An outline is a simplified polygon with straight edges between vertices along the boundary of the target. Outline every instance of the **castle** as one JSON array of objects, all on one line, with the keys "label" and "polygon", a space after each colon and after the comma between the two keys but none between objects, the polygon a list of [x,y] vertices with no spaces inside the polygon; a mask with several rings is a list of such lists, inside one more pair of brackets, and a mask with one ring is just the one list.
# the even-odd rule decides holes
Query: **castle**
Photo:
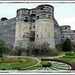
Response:
[{"label": "castle", "polygon": [[71,30],[71,27],[68,25],[59,26],[59,25],[55,19],[54,16],[54,7],[50,5],[41,5],[37,6],[38,7],[32,9],[22,8],[17,10],[17,14],[16,17],[3,21],[0,22],[0,39],[5,41],[6,46],[9,47],[15,47],[19,45],[20,44],[25,47],[27,47],[27,43],[31,41],[32,42],[38,43],[42,43],[46,41],[47,42],[50,44],[50,48],[55,48],[56,43],[57,44],[60,44],[64,42],[67,37],[71,39],[71,40],[75,40],[75,30]]}]

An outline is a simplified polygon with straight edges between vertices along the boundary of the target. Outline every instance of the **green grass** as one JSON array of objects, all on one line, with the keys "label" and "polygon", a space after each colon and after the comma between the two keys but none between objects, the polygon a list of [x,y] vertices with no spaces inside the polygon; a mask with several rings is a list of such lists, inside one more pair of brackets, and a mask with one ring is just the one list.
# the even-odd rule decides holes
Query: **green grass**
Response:
[{"label": "green grass", "polygon": [[[72,54],[74,55],[66,55],[62,57],[58,58],[54,58],[57,59],[69,62],[73,64],[75,64],[75,53]],[[70,52],[65,52],[59,53],[60,55],[63,54],[70,53],[74,51],[68,51]]]},{"label": "green grass", "polygon": [[[16,61],[5,61],[0,59],[0,63],[1,65],[0,66],[4,66],[7,67],[7,70],[12,70],[12,68],[14,68],[14,67],[25,68],[32,66],[38,63],[38,61],[36,59],[32,59],[32,58],[24,58],[24,59],[27,59],[26,61],[22,61],[21,63],[19,61],[21,61],[22,58],[18,59]],[[15,63],[18,62],[18,64],[11,64],[11,63]],[[26,63],[28,59],[29,61],[28,63]],[[6,65],[3,64],[3,63],[6,63]],[[2,63],[2,64],[1,63]],[[9,64],[8,63],[9,63]]]},{"label": "green grass", "polygon": [[54,58],[60,60],[61,60],[72,63],[73,64],[75,64],[75,58],[73,58],[67,57],[69,58],[63,57],[59,57],[61,58]]}]

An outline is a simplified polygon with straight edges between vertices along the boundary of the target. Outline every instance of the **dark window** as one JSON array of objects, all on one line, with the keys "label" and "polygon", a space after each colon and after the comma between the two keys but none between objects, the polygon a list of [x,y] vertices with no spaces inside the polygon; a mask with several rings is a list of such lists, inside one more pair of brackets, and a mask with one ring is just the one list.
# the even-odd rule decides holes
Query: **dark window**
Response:
[{"label": "dark window", "polygon": [[29,16],[29,11],[28,14]]},{"label": "dark window", "polygon": [[67,29],[66,27],[65,30]]},{"label": "dark window", "polygon": [[34,11],[31,12],[34,13]]},{"label": "dark window", "polygon": [[35,26],[32,27],[35,28]]},{"label": "dark window", "polygon": [[37,36],[38,38],[38,35]]},{"label": "dark window", "polygon": [[28,20],[26,19],[23,21],[28,22]]},{"label": "dark window", "polygon": [[37,19],[39,19],[39,16],[37,16]]},{"label": "dark window", "polygon": [[23,21],[28,22],[28,17],[25,17],[25,20]]},{"label": "dark window", "polygon": [[28,19],[28,17],[25,17],[25,19]]},{"label": "dark window", "polygon": [[40,9],[43,10],[44,6],[41,6]]},{"label": "dark window", "polygon": [[25,35],[23,35],[23,40],[25,37]]},{"label": "dark window", "polygon": [[34,22],[35,22],[34,18],[33,21]]},{"label": "dark window", "polygon": [[64,36],[63,37],[64,39]]},{"label": "dark window", "polygon": [[75,31],[72,32],[75,33]]},{"label": "dark window", "polygon": [[31,27],[30,28],[31,30]]}]

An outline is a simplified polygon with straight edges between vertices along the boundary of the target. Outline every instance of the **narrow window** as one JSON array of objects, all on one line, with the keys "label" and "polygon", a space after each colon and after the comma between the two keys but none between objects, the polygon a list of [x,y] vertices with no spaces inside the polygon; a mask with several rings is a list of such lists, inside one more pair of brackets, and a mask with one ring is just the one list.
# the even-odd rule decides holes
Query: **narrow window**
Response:
[{"label": "narrow window", "polygon": [[75,31],[72,32],[75,33]]},{"label": "narrow window", "polygon": [[30,28],[31,30],[31,27]]},{"label": "narrow window", "polygon": [[39,19],[39,16],[37,16],[37,19]]},{"label": "narrow window", "polygon": [[34,18],[33,21],[34,22],[35,22]]},{"label": "narrow window", "polygon": [[35,26],[32,27],[35,28]]},{"label": "narrow window", "polygon": [[66,27],[65,30],[67,29]]},{"label": "narrow window", "polygon": [[38,38],[38,35],[37,36]]}]

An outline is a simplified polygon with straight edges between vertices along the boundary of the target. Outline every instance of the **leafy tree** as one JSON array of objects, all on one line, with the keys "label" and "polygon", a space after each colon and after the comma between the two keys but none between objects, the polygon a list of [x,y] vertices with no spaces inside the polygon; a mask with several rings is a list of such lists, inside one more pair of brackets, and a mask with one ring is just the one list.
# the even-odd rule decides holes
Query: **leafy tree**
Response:
[{"label": "leafy tree", "polygon": [[0,40],[0,57],[2,57],[2,53],[3,53],[5,48],[4,47],[5,42],[2,40]]},{"label": "leafy tree", "polygon": [[46,42],[45,42],[41,44],[37,43],[39,44],[33,43],[35,42],[32,42],[28,43],[28,45],[31,51],[31,55],[32,54],[36,56],[52,56],[57,55],[57,51],[53,49],[50,48],[48,43]]},{"label": "leafy tree", "polygon": [[71,42],[69,38],[66,38],[65,42],[63,44],[63,51],[71,51],[72,46]]},{"label": "leafy tree", "polygon": [[9,20],[5,17],[3,17],[2,16],[1,21]]}]

